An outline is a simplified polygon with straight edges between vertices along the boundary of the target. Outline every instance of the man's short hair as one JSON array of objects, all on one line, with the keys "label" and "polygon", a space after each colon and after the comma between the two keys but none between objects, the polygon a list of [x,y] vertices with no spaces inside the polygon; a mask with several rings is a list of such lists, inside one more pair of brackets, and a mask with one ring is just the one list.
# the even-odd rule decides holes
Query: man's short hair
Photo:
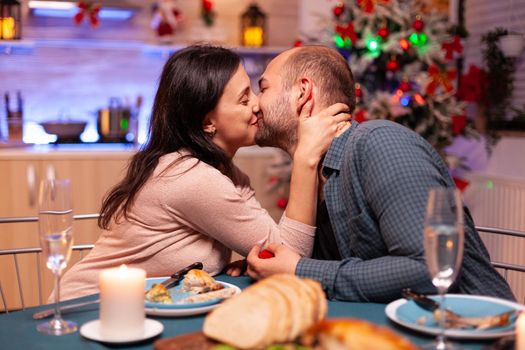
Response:
[{"label": "man's short hair", "polygon": [[323,46],[305,46],[299,48],[289,56],[283,67],[283,84],[285,89],[290,90],[300,76],[305,75],[311,78],[318,85],[321,95],[319,101],[327,106],[339,102],[347,104],[352,112],[355,107],[355,89],[353,76],[346,60],[336,50]]}]

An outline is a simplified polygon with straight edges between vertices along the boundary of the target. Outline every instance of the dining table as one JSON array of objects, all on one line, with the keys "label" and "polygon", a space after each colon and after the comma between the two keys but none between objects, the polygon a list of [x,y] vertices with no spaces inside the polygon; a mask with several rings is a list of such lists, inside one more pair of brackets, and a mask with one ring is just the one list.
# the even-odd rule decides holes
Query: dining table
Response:
[{"label": "dining table", "polygon": [[[54,305],[42,305],[8,313],[0,314],[0,349],[51,349],[55,350],[88,349],[152,349],[155,341],[189,333],[201,331],[206,314],[181,317],[168,317],[146,316],[161,322],[164,328],[161,334],[153,338],[134,343],[112,344],[97,342],[84,338],[79,331],[70,334],[59,336],[48,335],[38,332],[36,326],[44,320],[33,320],[32,315],[37,311],[49,308]],[[385,312],[386,304],[363,302],[348,302],[336,300],[328,300],[328,318],[352,318],[365,320],[379,326],[383,326],[406,338],[418,346],[432,341],[434,336],[424,334],[404,328],[389,320]],[[94,304],[88,306],[64,312],[63,318],[76,322],[80,327],[87,322],[98,319],[99,315],[99,304]],[[494,345],[496,340],[452,340],[464,349],[495,349]],[[233,277],[226,275],[218,275],[215,279],[236,285],[243,289],[255,282],[248,276]],[[86,297],[60,302],[64,305],[97,299],[99,295],[91,295]]]}]

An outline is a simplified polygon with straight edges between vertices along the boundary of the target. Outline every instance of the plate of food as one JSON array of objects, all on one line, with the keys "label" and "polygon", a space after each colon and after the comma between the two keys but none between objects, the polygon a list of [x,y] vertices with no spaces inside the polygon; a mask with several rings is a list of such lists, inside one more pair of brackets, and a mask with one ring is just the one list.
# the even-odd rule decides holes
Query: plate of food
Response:
[{"label": "plate of food", "polygon": [[[525,306],[507,300],[491,297],[471,295],[447,294],[445,298],[445,308],[459,315],[467,321],[479,322],[479,326],[467,325],[463,322],[459,322],[449,327],[444,331],[447,337],[459,339],[489,339],[512,335],[515,330],[515,323],[518,313],[525,310]],[[440,333],[440,328],[436,318],[436,314],[417,305],[415,301],[402,298],[394,301],[386,306],[385,311],[388,318],[394,322],[411,329],[425,333],[436,335]],[[490,324],[490,326],[481,326],[482,322]],[[437,301],[440,297],[432,296],[431,298]],[[501,315],[509,315],[502,319]]]},{"label": "plate of food", "polygon": [[203,270],[194,269],[189,271],[184,277],[182,281],[172,288],[166,288],[162,283],[168,277],[150,278],[146,279],[145,311],[147,315],[166,316],[187,316],[205,313],[218,306],[223,300],[231,297],[241,292],[240,288],[232,284],[216,280]]}]

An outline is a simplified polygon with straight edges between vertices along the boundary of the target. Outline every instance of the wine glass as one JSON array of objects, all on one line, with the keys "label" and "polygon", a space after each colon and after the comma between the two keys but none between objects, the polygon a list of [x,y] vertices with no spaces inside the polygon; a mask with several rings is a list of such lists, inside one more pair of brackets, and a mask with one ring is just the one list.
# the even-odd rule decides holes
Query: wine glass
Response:
[{"label": "wine glass", "polygon": [[54,335],[61,335],[71,333],[77,331],[77,324],[73,322],[64,320],[61,318],[59,306],[60,290],[59,286],[61,273],[66,266],[71,254],[73,239],[72,224],[73,226],[73,214],[71,194],[71,185],[69,180],[54,180],[43,180],[40,187],[39,200],[39,230],[40,242],[46,261],[46,266],[53,272],[55,280],[55,311],[53,319],[47,322],[42,323],[37,326],[37,330],[43,333]]},{"label": "wine glass", "polygon": [[424,246],[427,264],[433,284],[437,289],[440,296],[440,332],[436,341],[423,348],[444,350],[459,348],[446,341],[445,336],[445,293],[454,281],[459,271],[463,255],[464,233],[463,208],[460,191],[455,188],[433,188],[429,192],[424,225]]}]

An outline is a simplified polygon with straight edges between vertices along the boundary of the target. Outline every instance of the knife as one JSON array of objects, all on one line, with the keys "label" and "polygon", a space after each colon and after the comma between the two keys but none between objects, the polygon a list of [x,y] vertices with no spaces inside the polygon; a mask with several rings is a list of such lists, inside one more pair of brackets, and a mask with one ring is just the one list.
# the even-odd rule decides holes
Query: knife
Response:
[{"label": "knife", "polygon": [[413,300],[418,306],[426,310],[433,312],[440,307],[439,303],[432,299],[421,294],[411,291],[411,289],[407,288],[408,289],[403,289],[402,292],[403,297],[409,300]]},{"label": "knife", "polygon": [[195,269],[202,270],[203,266],[202,262],[196,262],[192,264],[171,275],[170,278],[160,283],[162,285],[168,289],[172,288],[173,287],[179,282],[181,278],[185,276],[190,270]]},{"label": "knife", "polygon": [[[204,265],[200,262],[196,262],[180,270],[173,274],[167,279],[159,283],[163,285],[168,289],[174,287],[186,273],[193,269],[202,269]],[[95,300],[62,306],[60,306],[60,311],[72,309],[85,306],[100,303],[100,298]],[[54,308],[48,309],[37,312],[32,315],[32,319],[41,319],[49,316],[54,314]]]}]

